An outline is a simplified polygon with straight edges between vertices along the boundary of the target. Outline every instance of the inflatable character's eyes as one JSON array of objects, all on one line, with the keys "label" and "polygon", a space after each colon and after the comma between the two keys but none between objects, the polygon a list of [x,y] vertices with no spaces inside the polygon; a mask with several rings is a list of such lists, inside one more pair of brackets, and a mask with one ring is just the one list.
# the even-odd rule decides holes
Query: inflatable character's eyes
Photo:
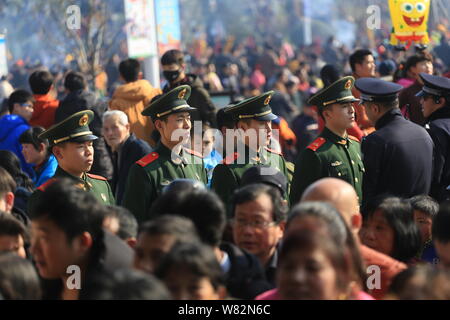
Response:
[{"label": "inflatable character's eyes", "polygon": [[414,7],[412,4],[408,3],[404,3],[403,5],[402,3],[402,10],[407,13],[411,13],[413,11]]},{"label": "inflatable character's eyes", "polygon": [[423,13],[426,9],[425,5],[422,3],[417,3],[416,6],[416,8],[419,13]]}]

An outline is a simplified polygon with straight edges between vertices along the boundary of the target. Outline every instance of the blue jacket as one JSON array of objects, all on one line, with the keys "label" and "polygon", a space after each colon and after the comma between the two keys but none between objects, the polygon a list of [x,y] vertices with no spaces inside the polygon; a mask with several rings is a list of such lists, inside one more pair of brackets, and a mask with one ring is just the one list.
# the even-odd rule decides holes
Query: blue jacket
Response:
[{"label": "blue jacket", "polygon": [[14,153],[19,159],[21,163],[21,169],[31,177],[29,178],[34,178],[34,173],[33,169],[31,165],[26,163],[22,153],[22,147],[19,142],[19,138],[22,133],[30,128],[30,126],[25,119],[20,116],[16,115],[6,115],[0,118],[0,150],[8,150]]},{"label": "blue jacket", "polygon": [[41,167],[36,170],[35,171],[35,175],[33,179],[36,188],[40,186],[46,182],[49,179],[54,176],[58,163],[56,159],[53,154],[51,154],[47,161]]}]

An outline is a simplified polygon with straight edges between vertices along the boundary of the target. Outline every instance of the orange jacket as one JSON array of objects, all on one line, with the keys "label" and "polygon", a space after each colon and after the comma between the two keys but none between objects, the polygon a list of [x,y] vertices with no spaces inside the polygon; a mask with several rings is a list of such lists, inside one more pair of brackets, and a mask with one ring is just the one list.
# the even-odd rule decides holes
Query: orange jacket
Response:
[{"label": "orange jacket", "polygon": [[[375,131],[374,127],[370,121],[366,113],[365,108],[364,106],[359,104],[359,102],[355,102],[354,105],[355,112],[356,116],[356,122],[361,130],[363,131],[364,135],[367,135]],[[352,91],[353,96],[359,99],[361,94],[359,90],[354,87],[353,86]]]},{"label": "orange jacket", "polygon": [[288,122],[283,118],[279,116],[280,122],[281,123],[277,124],[273,123],[272,128],[275,129],[279,130],[279,142],[282,149],[284,155],[287,149],[292,149],[295,145],[296,147],[297,138],[295,134],[289,126]]},{"label": "orange jacket", "polygon": [[30,121],[29,122],[31,126],[39,126],[43,127],[47,129],[53,125],[55,120],[55,112],[59,105],[59,101],[53,98],[50,94],[41,95],[33,95],[35,100],[33,113]]},{"label": "orange jacket", "polygon": [[142,79],[119,86],[114,93],[112,98],[109,103],[110,110],[120,110],[127,114],[129,120],[131,132],[135,134],[137,138],[145,140],[154,148],[156,144],[151,137],[151,134],[154,129],[153,123],[149,117],[141,115],[141,113],[149,104],[153,97],[162,93],[162,92],[159,88],[155,88],[146,80]]}]

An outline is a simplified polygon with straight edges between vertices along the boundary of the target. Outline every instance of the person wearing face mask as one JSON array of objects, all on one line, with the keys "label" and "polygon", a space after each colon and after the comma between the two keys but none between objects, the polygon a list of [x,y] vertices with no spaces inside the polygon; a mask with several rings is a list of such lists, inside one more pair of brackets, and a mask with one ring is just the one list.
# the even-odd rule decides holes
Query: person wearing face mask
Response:
[{"label": "person wearing face mask", "polygon": [[165,85],[162,92],[166,93],[181,85],[189,85],[191,88],[191,95],[188,101],[188,104],[198,109],[192,115],[192,121],[201,121],[205,124],[208,124],[213,127],[216,127],[216,118],[215,120],[216,109],[210,97],[208,92],[204,87],[202,82],[198,76],[190,73],[186,73],[186,65],[183,52],[176,50],[170,50],[165,52],[161,58],[161,63],[164,77],[167,81],[166,87]]}]

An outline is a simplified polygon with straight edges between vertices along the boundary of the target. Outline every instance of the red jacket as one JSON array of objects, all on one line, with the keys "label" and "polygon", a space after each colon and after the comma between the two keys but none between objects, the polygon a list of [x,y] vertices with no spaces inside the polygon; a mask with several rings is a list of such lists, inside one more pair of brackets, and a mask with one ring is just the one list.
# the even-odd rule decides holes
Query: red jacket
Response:
[{"label": "red jacket", "polygon": [[386,255],[361,244],[360,246],[360,251],[366,267],[372,266],[374,265],[380,267],[380,289],[373,289],[369,292],[376,300],[382,299],[387,292],[391,283],[392,279],[400,272],[406,269],[407,267],[405,264]]},{"label": "red jacket", "polygon": [[35,100],[34,109],[31,120],[29,122],[31,126],[39,126],[43,127],[47,129],[53,125],[55,120],[55,112],[59,105],[59,101],[53,98],[49,93],[45,95],[33,95]]}]

